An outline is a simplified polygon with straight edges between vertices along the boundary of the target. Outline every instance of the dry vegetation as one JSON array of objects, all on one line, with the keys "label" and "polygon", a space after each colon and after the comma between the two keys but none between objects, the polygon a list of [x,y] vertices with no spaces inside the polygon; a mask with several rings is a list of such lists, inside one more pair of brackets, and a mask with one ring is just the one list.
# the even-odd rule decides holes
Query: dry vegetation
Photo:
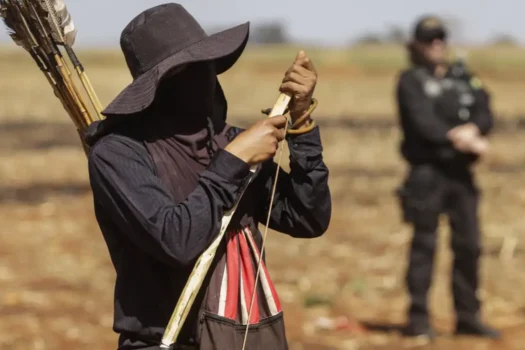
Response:
[{"label": "dry vegetation", "polygon": [[[334,213],[329,231],[322,239],[297,241],[274,232],[268,240],[268,262],[285,308],[291,349],[402,349],[419,345],[400,339],[396,329],[403,322],[406,299],[403,281],[410,230],[399,222],[400,215],[392,192],[404,176],[404,166],[397,154],[398,130],[389,126],[350,128],[350,120],[395,122],[392,94],[396,73],[404,65],[404,54],[400,48],[367,47],[346,51],[309,50],[319,70],[320,82],[316,94],[320,101],[317,117],[321,125],[326,159],[331,171]],[[0,347],[14,350],[30,347],[34,349],[115,349],[115,336],[111,330],[114,273],[104,243],[94,219],[85,159],[73,127],[41,74],[27,56],[11,48],[0,50],[0,240]],[[482,262],[484,317],[505,330],[506,336],[502,343],[474,342],[470,340],[439,339],[436,349],[522,349],[525,302],[522,289],[525,283],[523,235],[524,229],[525,184],[520,173],[525,167],[525,150],[519,147],[521,130],[507,127],[497,130],[493,137],[493,152],[479,166],[479,183],[484,192],[481,210],[485,247]],[[284,70],[294,56],[297,48],[248,50],[236,67],[220,78],[229,98],[231,122],[246,124],[259,118],[258,109],[272,105],[277,94],[276,87]],[[491,89],[494,97],[494,106],[500,120],[516,120],[525,113],[525,100],[520,96],[525,78],[525,50],[509,48],[480,48],[471,50],[470,63]],[[104,104],[131,80],[119,52],[78,52]],[[447,245],[448,231],[443,227],[432,298],[435,326],[446,333],[451,330],[453,320],[449,289],[450,252]],[[323,316],[346,316],[351,324],[337,332],[321,330],[316,323]]]}]

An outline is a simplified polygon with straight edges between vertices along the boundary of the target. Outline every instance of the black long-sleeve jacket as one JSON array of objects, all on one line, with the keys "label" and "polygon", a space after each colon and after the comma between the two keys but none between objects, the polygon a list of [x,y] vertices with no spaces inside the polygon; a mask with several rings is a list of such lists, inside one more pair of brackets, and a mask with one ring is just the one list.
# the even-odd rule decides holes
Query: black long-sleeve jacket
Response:
[{"label": "black long-sleeve jacket", "polygon": [[[155,167],[144,145],[133,138],[111,134],[103,138],[92,147],[89,156],[89,174],[94,197],[95,214],[107,244],[116,272],[114,331],[119,333],[135,335],[142,339],[159,340],[187,279],[196,260],[218,233],[223,213],[232,207],[236,199],[237,192],[249,173],[249,166],[233,155],[222,149],[216,152],[209,166],[202,173],[197,186],[184,202],[176,203],[156,174]],[[280,171],[274,206],[271,215],[270,228],[295,237],[306,238],[318,237],[327,230],[331,214],[331,199],[328,184],[328,170],[323,161],[320,134],[318,127],[306,134],[287,136],[290,153],[290,173]],[[264,163],[251,185],[250,198],[244,199],[256,202],[255,221],[265,223],[270,195],[277,164],[272,161]]]},{"label": "black long-sleeve jacket", "polygon": [[[458,116],[458,95],[454,93],[444,93],[438,98],[431,98],[425,90],[425,84],[420,77],[423,67],[414,67],[401,73],[396,88],[396,97],[401,126],[404,136],[401,146],[401,153],[408,162],[413,164],[426,163],[436,163],[441,164],[451,163],[468,165],[478,158],[472,154],[464,154],[455,150],[447,137],[447,133],[454,127],[462,123],[471,122],[477,125],[482,135],[487,135],[493,127],[493,116],[490,105],[490,95],[485,89],[474,84],[476,78],[470,75],[466,75],[460,78],[466,82],[474,99],[474,103],[469,109],[470,118],[462,121]],[[450,69],[444,79],[452,78]]]}]

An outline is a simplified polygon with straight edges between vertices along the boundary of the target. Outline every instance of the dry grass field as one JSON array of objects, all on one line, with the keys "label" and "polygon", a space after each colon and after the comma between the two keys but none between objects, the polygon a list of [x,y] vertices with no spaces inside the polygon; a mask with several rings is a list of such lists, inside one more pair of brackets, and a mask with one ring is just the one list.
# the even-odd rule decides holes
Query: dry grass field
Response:
[{"label": "dry grass field", "polygon": [[[404,176],[405,167],[397,153],[399,137],[393,100],[393,86],[398,70],[404,66],[405,57],[401,47],[363,47],[345,51],[308,49],[320,74],[316,95],[321,102],[315,116],[321,126],[326,160],[331,172],[330,184],[333,195],[333,218],[326,236],[313,240],[295,240],[273,231],[268,239],[268,264],[284,304],[291,350],[333,349],[390,350],[429,347],[400,337],[398,329],[403,322],[407,299],[403,283],[410,230],[400,222],[400,215],[393,192]],[[34,63],[19,48],[0,48],[0,348],[5,349],[115,349],[116,337],[111,331],[114,272],[93,214],[85,157],[72,124]],[[448,337],[453,321],[449,287],[450,252],[448,246],[448,230],[443,222],[431,301],[435,326],[445,334],[430,349],[523,350],[525,323],[525,245],[525,184],[522,173],[525,169],[525,148],[521,147],[520,118],[525,115],[525,48],[471,48],[469,62],[490,89],[499,123],[492,138],[492,153],[478,165],[478,181],[483,191],[481,214],[485,247],[482,259],[482,286],[480,295],[484,302],[483,316],[505,332],[504,340],[495,343]],[[260,118],[259,109],[273,105],[281,76],[299,48],[250,48],[233,69],[220,78],[229,100],[230,122],[246,125]],[[79,51],[79,55],[103,103],[107,103],[131,80],[119,52]],[[326,319],[342,318],[346,322],[337,329],[326,329]]]}]

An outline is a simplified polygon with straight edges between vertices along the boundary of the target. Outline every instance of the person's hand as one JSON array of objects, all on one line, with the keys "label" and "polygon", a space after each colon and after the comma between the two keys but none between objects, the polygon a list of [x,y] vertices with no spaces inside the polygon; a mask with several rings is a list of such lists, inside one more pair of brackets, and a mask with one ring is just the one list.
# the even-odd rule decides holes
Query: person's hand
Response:
[{"label": "person's hand", "polygon": [[477,137],[472,143],[470,148],[471,152],[477,155],[482,156],[483,156],[488,152],[490,148],[490,144],[487,138],[483,137]]},{"label": "person's hand", "polygon": [[264,119],[259,121],[245,131],[241,133],[230,143],[225,148],[225,150],[236,156],[251,166],[258,164],[274,157],[278,147],[278,143],[285,138],[285,132],[284,128],[287,122],[287,118],[283,116],[275,116],[275,117]]},{"label": "person's hand", "polygon": [[286,72],[281,84],[280,89],[281,92],[290,94],[292,98],[289,106],[290,114],[293,123],[305,113],[309,108],[311,104],[311,101],[317,81],[317,73],[310,58],[306,54],[304,51],[300,51],[297,55],[293,64]]},{"label": "person's hand", "polygon": [[478,128],[475,124],[471,123],[467,123],[456,127],[450,130],[447,134],[447,136],[457,150],[465,153],[471,151],[480,137],[480,133]]},{"label": "person's hand", "polygon": [[475,124],[471,123],[467,123],[456,127],[449,131],[447,135],[449,139],[453,144],[454,148],[462,152],[466,153],[470,152],[481,156],[485,154],[489,149],[490,145],[488,139],[480,135],[479,128]]}]

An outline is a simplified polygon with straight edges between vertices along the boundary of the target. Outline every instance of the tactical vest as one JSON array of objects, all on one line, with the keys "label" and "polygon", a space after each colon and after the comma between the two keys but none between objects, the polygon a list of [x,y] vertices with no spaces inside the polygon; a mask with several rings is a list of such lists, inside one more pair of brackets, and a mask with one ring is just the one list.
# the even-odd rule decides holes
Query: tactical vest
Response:
[{"label": "tactical vest", "polygon": [[452,66],[447,74],[444,78],[438,78],[434,76],[425,68],[418,68],[415,72],[418,79],[421,83],[426,96],[433,100],[436,114],[442,118],[444,118],[449,125],[454,126],[469,122],[473,113],[473,109],[476,101],[474,91],[471,82],[472,77],[466,71],[462,65],[457,64]]}]

